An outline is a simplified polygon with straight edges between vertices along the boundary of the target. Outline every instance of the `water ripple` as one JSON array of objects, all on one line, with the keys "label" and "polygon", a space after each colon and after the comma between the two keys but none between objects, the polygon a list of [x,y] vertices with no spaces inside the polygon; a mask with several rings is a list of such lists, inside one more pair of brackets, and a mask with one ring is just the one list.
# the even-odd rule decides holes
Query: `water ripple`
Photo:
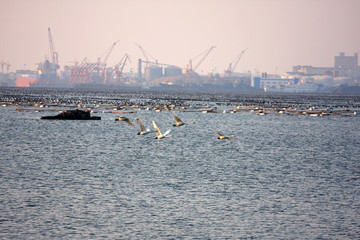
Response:
[{"label": "water ripple", "polygon": [[[63,238],[68,239],[144,239],[154,238],[173,239],[239,239],[244,238],[263,239],[356,239],[360,234],[360,163],[359,118],[317,118],[268,116],[262,117],[248,113],[209,115],[195,112],[182,114],[185,118],[198,123],[171,130],[174,137],[155,141],[154,135],[138,136],[135,129],[111,119],[91,122],[65,121],[40,121],[38,113],[19,113],[10,108],[0,110],[1,120],[0,215],[0,238],[31,239]],[[151,126],[151,121],[155,119],[161,129],[168,129],[173,120],[170,112],[158,113],[143,111],[136,114],[147,126]],[[232,141],[218,141],[215,130],[220,130],[229,135],[237,135]]]}]

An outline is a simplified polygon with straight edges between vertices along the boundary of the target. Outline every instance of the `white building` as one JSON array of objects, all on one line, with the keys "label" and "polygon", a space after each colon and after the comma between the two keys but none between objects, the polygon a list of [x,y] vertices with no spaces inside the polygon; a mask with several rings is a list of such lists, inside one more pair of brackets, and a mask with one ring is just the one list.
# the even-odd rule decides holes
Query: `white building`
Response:
[{"label": "white building", "polygon": [[283,87],[288,86],[292,86],[298,83],[299,82],[299,78],[267,78],[253,77],[251,81],[251,85],[252,87],[266,89]]},{"label": "white building", "polygon": [[314,84],[313,79],[302,79],[302,82],[300,82],[300,79],[296,77],[278,78],[265,78],[255,77],[253,78],[252,79],[251,86],[256,88],[260,88],[264,90],[266,92],[280,92],[307,93],[314,92],[318,90],[318,85]]}]

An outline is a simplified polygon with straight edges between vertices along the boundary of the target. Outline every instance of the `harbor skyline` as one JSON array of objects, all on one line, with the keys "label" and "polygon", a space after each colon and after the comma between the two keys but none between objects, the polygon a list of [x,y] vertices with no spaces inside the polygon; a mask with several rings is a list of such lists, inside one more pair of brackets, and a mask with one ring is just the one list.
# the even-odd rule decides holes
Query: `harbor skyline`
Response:
[{"label": "harbor skyline", "polygon": [[216,47],[198,69],[199,73],[217,72],[222,73],[228,66],[244,49],[248,49],[235,71],[240,72],[265,72],[281,74],[292,70],[293,65],[309,65],[322,67],[333,66],[334,56],[340,52],[351,54],[359,52],[360,33],[356,30],[360,17],[357,13],[360,9],[360,2],[353,0],[340,1],[336,0],[326,1],[322,0],[312,1],[285,1],[281,0],[265,1],[193,1],[120,1],[46,1],[0,0],[0,28],[3,34],[0,40],[1,59],[11,64],[11,72],[20,69],[33,69],[35,64],[50,58],[47,28],[51,27],[56,51],[59,53],[59,63],[61,67],[80,62],[86,57],[95,62],[99,56],[103,58],[106,51],[115,41],[120,41],[108,59],[108,66],[116,64],[126,52],[132,60],[125,67],[124,71],[136,71],[137,58],[145,58],[136,43],[142,46],[151,58],[160,62],[186,68],[191,58],[195,66],[199,60],[194,58],[212,46]]}]

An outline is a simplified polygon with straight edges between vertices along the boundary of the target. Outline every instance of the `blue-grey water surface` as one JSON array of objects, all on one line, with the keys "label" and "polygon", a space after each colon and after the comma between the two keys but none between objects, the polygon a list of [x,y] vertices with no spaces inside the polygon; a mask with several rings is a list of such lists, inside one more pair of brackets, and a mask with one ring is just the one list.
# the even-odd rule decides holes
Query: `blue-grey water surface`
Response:
[{"label": "blue-grey water surface", "polygon": [[[127,116],[140,118],[146,127],[152,127],[151,123],[153,119],[162,131],[172,129],[173,137],[159,140],[152,134],[141,136],[136,134],[138,130],[123,122],[114,121],[116,114],[103,113],[93,114],[102,117],[102,121],[56,121],[40,120],[40,116],[57,114],[53,113],[15,111],[16,106],[0,107],[1,143],[0,181],[0,239],[242,239],[358,239],[360,235],[360,118],[259,115],[253,113],[217,114],[204,114],[200,112],[178,112],[179,117],[186,122],[196,121],[195,125],[187,125],[177,128],[172,127],[174,120],[171,112],[139,111]],[[216,129],[227,135],[237,135],[231,140],[217,140]]]}]

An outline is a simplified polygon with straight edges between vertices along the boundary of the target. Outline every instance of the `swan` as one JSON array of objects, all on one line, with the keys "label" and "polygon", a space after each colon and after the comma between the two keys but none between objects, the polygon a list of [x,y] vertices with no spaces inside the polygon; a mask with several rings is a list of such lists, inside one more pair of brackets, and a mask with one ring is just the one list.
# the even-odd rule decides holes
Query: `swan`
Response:
[{"label": "swan", "polygon": [[172,137],[172,135],[170,133],[171,130],[167,130],[163,135],[161,132],[154,121],[152,121],[154,127],[156,131],[157,135],[155,138],[156,139],[161,139],[167,137]]},{"label": "swan", "polygon": [[142,123],[139,119],[140,118],[135,118],[136,121],[137,119],[140,128],[140,132],[136,133],[139,135],[144,135],[150,133],[155,131],[151,131],[150,129],[145,129],[144,125]]},{"label": "swan", "polygon": [[115,121],[124,121],[131,125],[131,126],[135,127],[128,117],[124,116],[120,116],[120,117],[115,118]]},{"label": "swan", "polygon": [[232,135],[228,137],[217,131],[215,132],[220,136],[216,139],[226,139],[231,140],[232,137],[235,137],[235,135]]},{"label": "swan", "polygon": [[177,116],[175,112],[173,112],[176,123],[177,124],[173,124],[174,127],[183,126],[181,125],[190,124],[195,124],[195,122],[192,122],[188,123],[184,122]]}]

